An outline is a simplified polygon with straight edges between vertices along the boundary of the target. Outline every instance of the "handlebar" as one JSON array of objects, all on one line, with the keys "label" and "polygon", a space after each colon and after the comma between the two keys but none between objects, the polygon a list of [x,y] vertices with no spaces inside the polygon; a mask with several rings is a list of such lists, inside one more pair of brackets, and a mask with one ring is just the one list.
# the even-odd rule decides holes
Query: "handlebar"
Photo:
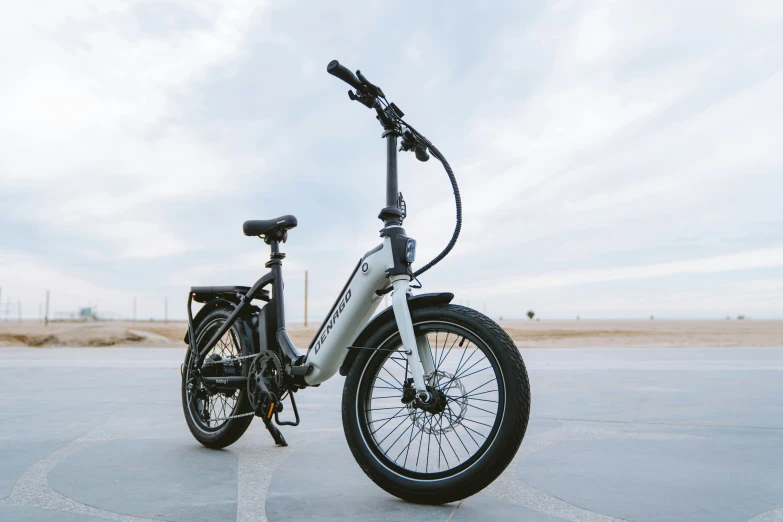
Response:
[{"label": "handlebar", "polygon": [[364,86],[354,73],[344,66],[340,64],[337,60],[332,60],[327,67],[327,72],[332,75],[342,80],[347,83],[358,91],[364,90]]},{"label": "handlebar", "polygon": [[358,101],[367,107],[376,111],[378,120],[386,130],[393,130],[397,136],[402,136],[401,151],[414,151],[418,160],[423,162],[429,159],[427,149],[429,142],[411,127],[402,120],[403,112],[394,104],[387,101],[381,88],[373,84],[357,69],[356,75],[336,60],[332,60],[327,66],[327,72],[347,83],[355,89],[356,93],[348,91],[349,98],[353,101]]}]

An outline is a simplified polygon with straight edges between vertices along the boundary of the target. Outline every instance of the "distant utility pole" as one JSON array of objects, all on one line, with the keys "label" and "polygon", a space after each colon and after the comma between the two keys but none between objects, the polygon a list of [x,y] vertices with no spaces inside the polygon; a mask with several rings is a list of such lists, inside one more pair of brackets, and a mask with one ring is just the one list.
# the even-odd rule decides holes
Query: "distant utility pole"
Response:
[{"label": "distant utility pole", "polygon": [[304,296],[304,327],[307,327],[308,317],[308,272],[306,269],[305,273]]},{"label": "distant utility pole", "polygon": [[22,321],[21,302],[22,301],[17,301],[17,302],[18,322],[21,323]]},{"label": "distant utility pole", "polygon": [[50,292],[48,289],[46,292],[46,299],[45,314],[44,318],[45,326],[48,326],[49,322],[49,316],[50,296]]},{"label": "distant utility pole", "polygon": [[167,323],[168,323],[168,302],[167,297],[164,297],[164,322]]},{"label": "distant utility pole", "polygon": [[135,296],[133,299],[133,320],[134,324],[136,322],[137,312],[137,299]]},{"label": "distant utility pole", "polygon": [[39,307],[38,320],[39,324],[42,320],[42,306],[43,306],[41,302],[39,302]]},{"label": "distant utility pole", "polygon": [[6,302],[5,317],[5,321],[7,322],[10,309],[10,298],[7,298]]}]

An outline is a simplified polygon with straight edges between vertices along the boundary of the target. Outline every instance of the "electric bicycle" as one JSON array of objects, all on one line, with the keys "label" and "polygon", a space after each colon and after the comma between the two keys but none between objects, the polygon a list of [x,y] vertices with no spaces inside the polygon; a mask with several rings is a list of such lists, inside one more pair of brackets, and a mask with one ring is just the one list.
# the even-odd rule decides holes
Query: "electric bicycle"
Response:
[{"label": "electric bicycle", "polygon": [[[412,294],[418,277],[445,257],[453,249],[461,229],[462,209],[458,186],[452,169],[437,147],[403,119],[403,112],[360,72],[353,73],[335,60],[329,63],[326,71],[350,85],[349,98],[373,110],[382,127],[387,153],[386,206],[380,211],[382,243],[362,255],[304,355],[297,350],[286,331],[282,269],[284,254],[279,250],[298,221],[291,215],[243,223],[244,235],[261,237],[270,247],[269,271],[252,286],[192,286],[188,299],[188,348],[182,370],[182,403],[186,422],[193,436],[207,448],[223,448],[238,440],[256,416],[260,418],[278,446],[287,444],[278,426],[296,426],[300,421],[294,395],[305,388],[317,386],[338,373],[346,378],[341,402],[344,433],[355,460],[371,480],[391,494],[412,502],[435,504],[456,501],[477,493],[497,478],[514,458],[527,428],[530,406],[530,384],[520,352],[506,333],[491,319],[473,309],[452,304],[453,293]],[[442,253],[414,272],[416,243],[402,228],[407,208],[398,187],[397,160],[398,151],[412,151],[421,162],[433,155],[445,168],[455,197],[456,225],[451,239]],[[289,401],[294,420],[281,420],[285,400]],[[392,306],[375,314],[384,296],[391,293]],[[194,318],[193,301],[204,303]]]}]

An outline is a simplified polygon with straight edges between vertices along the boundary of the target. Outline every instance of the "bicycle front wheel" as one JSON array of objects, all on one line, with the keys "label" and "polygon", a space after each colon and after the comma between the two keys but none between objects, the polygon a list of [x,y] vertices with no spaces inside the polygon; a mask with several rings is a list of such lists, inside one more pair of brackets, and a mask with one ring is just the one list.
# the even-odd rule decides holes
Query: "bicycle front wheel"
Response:
[{"label": "bicycle front wheel", "polygon": [[411,374],[395,322],[390,321],[371,336],[365,346],[376,350],[363,350],[354,363],[345,383],[343,398],[343,422],[347,440],[354,456],[367,475],[377,484],[391,494],[413,502],[436,504],[456,501],[477,493],[499,476],[511,461],[522,442],[529,418],[530,392],[526,370],[518,350],[506,333],[489,318],[469,308],[451,305],[432,307],[411,311],[417,342],[427,344],[434,369],[426,378],[432,400],[425,404],[413,397]]}]

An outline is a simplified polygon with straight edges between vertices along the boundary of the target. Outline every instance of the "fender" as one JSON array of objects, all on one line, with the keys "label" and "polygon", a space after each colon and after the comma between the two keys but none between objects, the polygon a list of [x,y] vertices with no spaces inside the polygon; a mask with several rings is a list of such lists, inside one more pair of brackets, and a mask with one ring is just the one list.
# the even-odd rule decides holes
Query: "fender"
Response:
[{"label": "fender", "polygon": [[[407,297],[409,310],[413,310],[430,306],[450,304],[454,297],[454,293],[430,293]],[[389,321],[395,321],[392,308],[388,307],[372,319],[359,334],[351,345],[354,346],[364,346],[372,334]],[[356,349],[349,349],[347,354],[339,370],[340,375],[347,376],[351,368],[353,363],[360,351]]]},{"label": "fender", "polygon": [[[200,323],[207,314],[218,308],[222,307],[234,309],[238,306],[238,299],[227,296],[223,296],[209,300],[197,313],[193,319],[193,330],[195,331]],[[251,340],[254,344],[256,340],[251,331],[250,326],[246,321],[241,321],[246,330],[247,338]],[[187,331],[184,338],[184,342],[190,347],[189,331]],[[251,307],[251,313],[253,307]]]}]

